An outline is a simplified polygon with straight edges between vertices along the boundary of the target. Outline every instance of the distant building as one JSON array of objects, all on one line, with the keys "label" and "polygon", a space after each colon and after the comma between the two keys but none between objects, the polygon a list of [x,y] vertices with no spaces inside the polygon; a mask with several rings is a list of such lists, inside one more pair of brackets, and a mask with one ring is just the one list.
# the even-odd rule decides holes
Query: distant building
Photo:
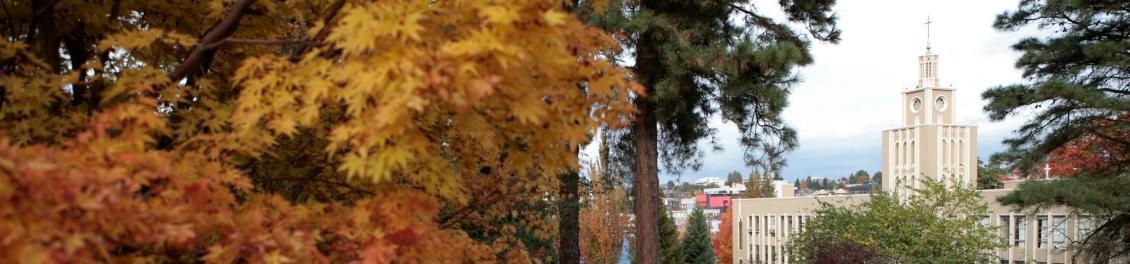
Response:
[{"label": "distant building", "polygon": [[663,199],[668,213],[672,218],[677,227],[681,230],[685,227],[690,214],[697,206],[696,202],[694,198],[669,197]]},{"label": "distant building", "polygon": [[[938,56],[927,50],[926,54],[919,57],[919,86],[902,93],[904,127],[882,131],[883,151],[882,185],[879,190],[898,196],[913,195],[912,189],[920,187],[923,180],[928,179],[971,186],[975,186],[977,171],[976,151],[977,129],[974,125],[954,125],[954,89],[938,87]],[[807,197],[791,197],[791,190],[778,193],[777,198],[747,199],[733,199],[733,263],[789,263],[785,246],[792,236],[803,229],[821,202],[836,204],[858,204],[869,200],[870,183],[830,191],[820,190]],[[1011,191],[1017,182],[1005,182],[1005,189],[981,190],[982,199],[988,204],[991,215],[979,216],[984,227],[996,229],[1001,241],[1008,247],[995,252],[1001,263],[1075,263],[1072,258],[1073,250],[1067,246],[1073,241],[1079,241],[1098,225],[1092,218],[1071,217],[1064,208],[1046,208],[1036,212],[1026,211],[1015,211],[998,203],[996,199]]]},{"label": "distant building", "polygon": [[700,185],[704,185],[704,186],[712,184],[712,183],[717,186],[723,186],[725,182],[721,179],[717,177],[702,177],[704,178],[699,178],[695,183]]},{"label": "distant building", "polygon": [[791,197],[795,195],[795,186],[787,181],[781,180],[773,180],[772,184],[774,192],[774,197]]},{"label": "distant building", "polygon": [[725,186],[714,188],[706,188],[702,191],[706,194],[717,195],[737,195],[744,194],[747,190],[745,185],[740,183],[736,183],[729,186]]}]

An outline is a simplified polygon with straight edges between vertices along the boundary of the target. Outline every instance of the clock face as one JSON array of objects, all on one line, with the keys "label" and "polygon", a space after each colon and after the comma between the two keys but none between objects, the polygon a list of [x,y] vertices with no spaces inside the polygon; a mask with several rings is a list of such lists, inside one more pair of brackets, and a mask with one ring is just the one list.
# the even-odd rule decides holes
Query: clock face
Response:
[{"label": "clock face", "polygon": [[946,103],[945,97],[941,96],[938,96],[935,101],[935,105],[938,111],[944,111],[946,108]]},{"label": "clock face", "polygon": [[922,100],[920,98],[916,97],[912,99],[911,109],[909,109],[913,112],[918,112],[921,108],[922,104]]}]

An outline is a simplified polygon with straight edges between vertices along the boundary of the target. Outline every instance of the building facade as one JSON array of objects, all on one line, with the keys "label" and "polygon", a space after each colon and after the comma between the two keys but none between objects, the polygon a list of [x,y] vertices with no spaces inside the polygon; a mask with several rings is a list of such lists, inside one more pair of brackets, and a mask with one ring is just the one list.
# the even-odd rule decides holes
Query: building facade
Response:
[{"label": "building facade", "polygon": [[[904,120],[903,127],[882,131],[883,149],[882,190],[895,195],[907,195],[925,179],[940,180],[949,184],[975,185],[977,173],[977,130],[975,126],[954,124],[955,118],[954,88],[938,87],[938,55],[931,53],[927,47],[927,53],[919,57],[919,79],[917,87],[903,92],[901,112]],[[989,207],[991,215],[978,216],[985,228],[993,228],[1006,248],[995,252],[1001,263],[1075,263],[1069,245],[1084,238],[1096,226],[1091,217],[1070,217],[1065,208],[1052,208],[1038,212],[1016,211],[997,203],[997,198],[1010,192],[1017,182],[1008,182],[1004,189],[984,190],[980,194]],[[733,263],[789,263],[785,245],[815,216],[811,213],[819,207],[821,201],[846,206],[868,202],[870,194],[794,197],[787,193],[777,198],[749,199],[737,199],[733,200]]]},{"label": "building facade", "polygon": [[883,190],[890,193],[903,194],[914,188],[924,179],[932,179],[947,183],[972,184],[976,183],[977,167],[976,142],[977,126],[954,124],[955,114],[954,89],[939,87],[938,55],[928,51],[919,58],[919,81],[915,89],[903,91],[901,112],[903,116],[903,127],[882,131],[883,163],[882,171],[883,175]]}]

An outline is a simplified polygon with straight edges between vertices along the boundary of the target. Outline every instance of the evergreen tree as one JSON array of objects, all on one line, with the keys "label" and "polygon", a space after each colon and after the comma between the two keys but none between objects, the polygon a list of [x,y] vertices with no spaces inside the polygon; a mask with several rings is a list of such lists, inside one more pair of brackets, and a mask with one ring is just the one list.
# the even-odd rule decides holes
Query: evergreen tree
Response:
[{"label": "evergreen tree", "polygon": [[978,157],[978,162],[977,189],[997,189],[1003,187],[1000,178],[1007,172],[1004,168],[995,162],[985,163]]},{"label": "evergreen tree", "polygon": [[660,250],[662,263],[667,264],[679,264],[683,263],[678,227],[676,225],[670,215],[668,215],[665,209],[661,209],[660,230]]},{"label": "evergreen tree", "polygon": [[854,173],[851,177],[849,181],[849,183],[854,184],[861,184],[866,182],[870,180],[870,176],[868,172],[864,170],[858,170],[858,171]]},{"label": "evergreen tree", "polygon": [[1130,202],[1124,193],[1130,178],[1130,138],[1130,70],[1128,66],[1130,45],[1130,2],[1109,0],[1105,1],[1021,1],[1017,9],[1000,14],[993,26],[999,30],[1015,30],[1032,24],[1052,32],[1021,40],[1012,47],[1023,54],[1016,63],[1029,82],[991,88],[981,95],[990,102],[984,107],[992,120],[999,121],[1022,111],[1028,116],[1027,110],[1035,111],[1031,118],[1016,132],[1016,136],[1004,141],[1009,147],[1007,151],[993,157],[1009,162],[1020,171],[1030,171],[1045,161],[1049,154],[1070,145],[1086,142],[1100,159],[1093,161],[1087,170],[1072,171],[1073,176],[1059,180],[1027,183],[1001,199],[1002,203],[1027,208],[1044,208],[1048,206],[1066,206],[1075,209],[1077,213],[1105,216],[1097,228],[1081,242],[1080,252],[1090,261],[1100,262],[1130,255]]},{"label": "evergreen tree", "polygon": [[715,263],[715,258],[713,253],[709,227],[703,212],[701,208],[696,208],[689,217],[682,245],[682,252],[685,263],[694,264],[711,264]]},{"label": "evergreen tree", "polygon": [[730,186],[731,184],[738,183],[742,183],[742,177],[740,172],[736,171],[732,171],[727,175],[726,186]]},{"label": "evergreen tree", "polygon": [[[787,21],[774,20],[750,2],[733,0],[655,0],[633,1],[620,0],[577,13],[621,37],[626,50],[634,50],[636,79],[646,87],[646,96],[637,98],[635,104],[638,111],[633,128],[611,132],[623,170],[634,176],[633,185],[639,187],[635,206],[637,234],[641,241],[641,262],[655,263],[659,256],[657,244],[659,196],[652,192],[658,184],[659,159],[662,155],[664,169],[675,174],[686,168],[701,168],[703,151],[696,145],[702,139],[715,140],[716,130],[706,121],[717,114],[739,128],[747,164],[764,166],[777,171],[784,165],[782,154],[796,147],[796,132],[781,119],[790,86],[799,81],[793,71],[796,67],[812,63],[809,36],[821,41],[838,42],[840,31],[834,27],[836,19],[831,10],[834,1],[810,0],[783,0],[778,2]],[[808,29],[810,34],[793,31],[792,21]]]}]

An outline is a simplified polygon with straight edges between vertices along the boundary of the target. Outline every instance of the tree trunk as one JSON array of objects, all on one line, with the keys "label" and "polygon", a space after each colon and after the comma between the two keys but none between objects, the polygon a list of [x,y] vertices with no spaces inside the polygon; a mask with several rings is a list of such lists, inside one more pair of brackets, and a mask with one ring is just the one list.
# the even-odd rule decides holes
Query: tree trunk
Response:
[{"label": "tree trunk", "polygon": [[565,264],[575,264],[580,263],[579,234],[580,230],[579,223],[579,175],[577,171],[571,170],[560,175],[561,181],[561,199],[558,205],[559,213],[559,242],[558,263]]},{"label": "tree trunk", "polygon": [[33,23],[35,30],[33,34],[34,50],[37,56],[42,59],[50,66],[53,71],[57,73],[61,72],[61,57],[59,51],[61,43],[59,33],[56,27],[55,18],[54,7],[57,1],[32,1]]},{"label": "tree trunk", "polygon": [[659,263],[659,252],[658,203],[659,199],[658,192],[658,175],[657,124],[652,102],[647,99],[638,99],[637,104],[638,113],[635,128],[634,143],[636,150],[636,173],[633,186],[635,193],[634,206],[636,234],[637,254],[640,263]]}]

